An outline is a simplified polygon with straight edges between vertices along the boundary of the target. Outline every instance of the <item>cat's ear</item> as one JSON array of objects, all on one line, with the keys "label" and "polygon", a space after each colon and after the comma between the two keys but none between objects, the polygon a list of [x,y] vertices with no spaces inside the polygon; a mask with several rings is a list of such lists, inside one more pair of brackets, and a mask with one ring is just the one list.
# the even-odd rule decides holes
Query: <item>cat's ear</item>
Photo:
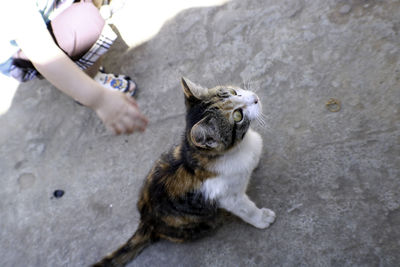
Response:
[{"label": "cat's ear", "polygon": [[216,124],[217,122],[215,118],[209,117],[204,118],[193,126],[190,132],[190,138],[194,145],[201,148],[208,149],[217,149],[221,144],[218,131],[217,132],[218,127]]},{"label": "cat's ear", "polygon": [[182,77],[181,80],[182,88],[186,98],[189,99],[190,99],[193,97],[197,99],[201,99],[203,95],[205,95],[207,92],[207,88],[205,88],[190,81],[189,79]]}]

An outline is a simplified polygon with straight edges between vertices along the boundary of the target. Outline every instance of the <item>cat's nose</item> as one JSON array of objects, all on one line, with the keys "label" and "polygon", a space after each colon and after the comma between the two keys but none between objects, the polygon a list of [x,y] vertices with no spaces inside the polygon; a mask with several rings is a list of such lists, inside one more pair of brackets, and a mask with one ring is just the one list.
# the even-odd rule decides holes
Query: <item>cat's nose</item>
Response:
[{"label": "cat's nose", "polygon": [[258,98],[258,97],[254,95],[253,98],[253,102],[254,104],[258,104],[259,99]]}]

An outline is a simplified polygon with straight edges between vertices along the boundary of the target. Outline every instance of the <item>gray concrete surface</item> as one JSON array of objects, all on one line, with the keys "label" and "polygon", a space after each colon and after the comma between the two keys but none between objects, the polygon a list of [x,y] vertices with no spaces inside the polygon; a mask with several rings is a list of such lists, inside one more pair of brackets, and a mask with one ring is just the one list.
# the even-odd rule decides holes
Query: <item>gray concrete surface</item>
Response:
[{"label": "gray concrete surface", "polygon": [[[141,90],[137,101],[151,121],[146,133],[115,137],[107,132],[95,114],[60,93],[44,80],[20,85],[8,112],[0,116],[0,266],[87,266],[122,244],[136,229],[139,217],[135,205],[140,185],[150,167],[160,154],[179,140],[184,124],[184,105],[178,79],[182,75],[207,86],[229,83],[250,85],[261,96],[267,126],[254,126],[264,137],[264,151],[259,167],[254,173],[248,192],[257,205],[272,208],[277,214],[276,223],[266,230],[258,230],[232,217],[214,236],[193,243],[175,244],[164,241],[147,248],[130,266],[400,266],[400,2],[395,0],[379,1],[336,1],[332,0],[254,1],[231,0],[224,5],[186,9],[168,20],[154,37],[141,45],[129,48],[120,40],[109,54],[104,66],[115,72],[124,72],[135,78]],[[326,109],[325,102],[332,97],[341,101],[342,109],[334,114]],[[62,199],[51,198],[55,189],[66,190]]]}]

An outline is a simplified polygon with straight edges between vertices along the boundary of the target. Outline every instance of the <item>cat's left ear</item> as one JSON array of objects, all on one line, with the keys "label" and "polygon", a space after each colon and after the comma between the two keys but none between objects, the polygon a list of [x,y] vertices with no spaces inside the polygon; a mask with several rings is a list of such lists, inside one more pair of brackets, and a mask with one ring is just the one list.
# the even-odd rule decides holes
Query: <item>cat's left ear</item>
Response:
[{"label": "cat's left ear", "polygon": [[204,118],[193,126],[190,132],[190,138],[194,145],[200,148],[209,149],[218,149],[221,145],[220,137],[218,131],[217,132],[218,127],[216,124],[217,122],[215,118],[211,117]]},{"label": "cat's left ear", "polygon": [[189,99],[193,97],[197,99],[201,99],[203,95],[205,95],[206,94],[208,89],[194,83],[189,80],[189,79],[182,77],[181,80],[182,87],[186,98]]}]

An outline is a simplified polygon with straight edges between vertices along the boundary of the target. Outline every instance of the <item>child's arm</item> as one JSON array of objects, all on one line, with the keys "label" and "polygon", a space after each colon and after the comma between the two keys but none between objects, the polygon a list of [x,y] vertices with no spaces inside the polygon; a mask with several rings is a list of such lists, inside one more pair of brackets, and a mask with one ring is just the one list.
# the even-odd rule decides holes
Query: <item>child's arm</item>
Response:
[{"label": "child's arm", "polygon": [[137,130],[143,131],[147,124],[147,119],[141,114],[135,101],[130,97],[118,91],[113,91],[105,88],[99,84],[83,72],[54,42],[41,16],[38,12],[32,11],[29,16],[24,18],[24,24],[23,31],[17,31],[17,42],[25,54],[32,62],[38,71],[50,82],[61,91],[83,104],[95,110],[98,115],[108,128],[112,129],[116,133],[130,133]]}]

